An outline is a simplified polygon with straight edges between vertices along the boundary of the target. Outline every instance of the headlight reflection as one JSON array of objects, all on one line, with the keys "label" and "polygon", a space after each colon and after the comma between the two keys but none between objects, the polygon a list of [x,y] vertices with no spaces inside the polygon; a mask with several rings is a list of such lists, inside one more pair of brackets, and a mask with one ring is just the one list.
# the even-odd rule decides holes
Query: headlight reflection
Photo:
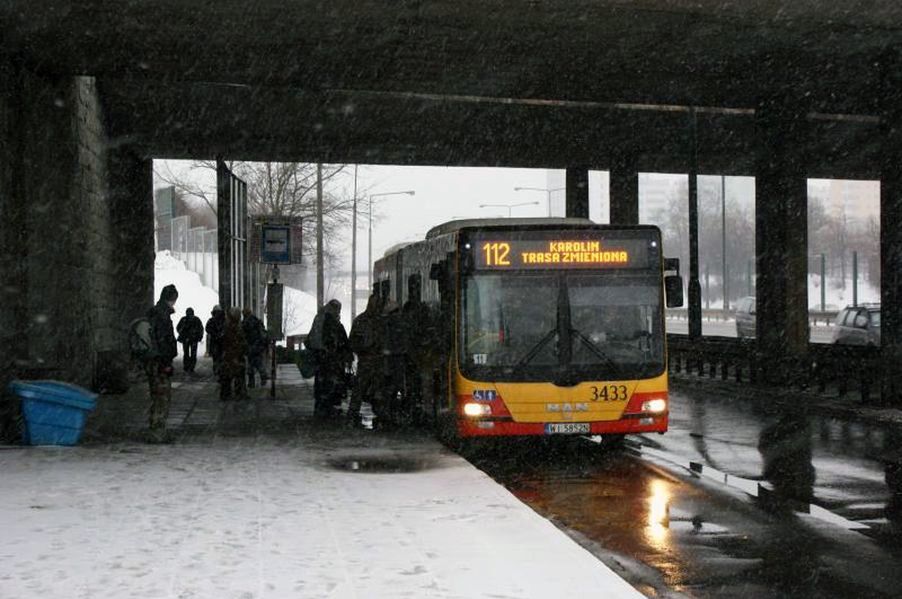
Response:
[{"label": "headlight reflection", "polygon": [[671,497],[670,484],[662,480],[652,480],[649,487],[647,519],[646,529],[648,538],[651,544],[657,547],[665,546],[669,532],[669,504]]}]

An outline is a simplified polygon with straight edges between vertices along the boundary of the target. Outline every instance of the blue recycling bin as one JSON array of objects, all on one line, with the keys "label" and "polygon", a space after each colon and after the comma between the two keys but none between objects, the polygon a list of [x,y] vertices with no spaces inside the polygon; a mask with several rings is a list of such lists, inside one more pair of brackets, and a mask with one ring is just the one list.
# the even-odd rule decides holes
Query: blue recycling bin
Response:
[{"label": "blue recycling bin", "polygon": [[77,444],[82,434],[87,414],[95,409],[97,395],[76,385],[55,381],[16,381],[9,383],[9,390],[21,399],[25,428],[23,432],[23,440],[26,445],[65,445],[69,446]]}]

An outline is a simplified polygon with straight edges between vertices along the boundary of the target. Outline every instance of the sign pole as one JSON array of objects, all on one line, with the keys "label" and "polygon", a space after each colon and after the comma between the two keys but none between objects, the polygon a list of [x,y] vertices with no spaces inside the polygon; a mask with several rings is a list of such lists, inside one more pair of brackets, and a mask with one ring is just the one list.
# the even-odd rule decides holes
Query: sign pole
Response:
[{"label": "sign pole", "polygon": [[[270,398],[275,401],[276,393],[276,344],[277,336],[281,338],[281,319],[282,299],[281,286],[278,282],[279,274],[278,264],[273,266],[273,282],[269,285],[267,317],[270,331],[271,347],[271,373]],[[273,335],[272,332],[277,329],[277,335]]]}]

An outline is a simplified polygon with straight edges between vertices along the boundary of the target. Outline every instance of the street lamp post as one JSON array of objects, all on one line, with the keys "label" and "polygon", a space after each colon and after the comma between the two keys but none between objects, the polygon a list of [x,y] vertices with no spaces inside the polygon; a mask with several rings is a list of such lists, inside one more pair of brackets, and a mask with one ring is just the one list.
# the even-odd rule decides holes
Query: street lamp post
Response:
[{"label": "street lamp post", "polygon": [[377,197],[395,195],[407,195],[414,196],[416,192],[412,190],[399,191],[369,194],[368,199],[369,220],[368,231],[368,279],[369,289],[372,290],[373,282],[373,268],[372,245],[373,222],[372,215],[373,198]]},{"label": "street lamp post", "polygon": [[479,207],[482,208],[491,207],[506,208],[508,211],[508,217],[511,217],[512,213],[512,208],[517,207],[529,205],[538,205],[539,203],[537,200],[532,202],[527,202],[511,204],[480,204]]},{"label": "street lamp post", "polygon": [[551,208],[551,193],[559,191],[563,191],[567,188],[563,187],[548,189],[550,188],[524,187],[514,187],[514,191],[536,191],[543,192],[547,194],[547,216],[552,217]]}]

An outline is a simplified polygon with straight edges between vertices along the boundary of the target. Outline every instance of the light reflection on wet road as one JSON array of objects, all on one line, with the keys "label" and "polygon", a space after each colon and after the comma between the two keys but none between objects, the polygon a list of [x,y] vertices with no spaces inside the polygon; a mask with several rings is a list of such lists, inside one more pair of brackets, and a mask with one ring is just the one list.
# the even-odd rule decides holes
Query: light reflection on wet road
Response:
[{"label": "light reflection on wet road", "polygon": [[[672,393],[674,410],[670,434],[638,439],[685,463],[688,459],[763,485],[760,498],[710,479],[693,477],[686,468],[626,451],[606,451],[584,440],[574,439],[505,444],[466,456],[534,509],[567,530],[649,596],[736,597],[902,597],[902,568],[898,568],[902,544],[897,515],[898,496],[888,490],[883,462],[899,448],[893,431],[809,416],[802,412],[766,410],[749,403],[692,392]],[[864,534],[809,514],[809,501],[864,526]]]}]

